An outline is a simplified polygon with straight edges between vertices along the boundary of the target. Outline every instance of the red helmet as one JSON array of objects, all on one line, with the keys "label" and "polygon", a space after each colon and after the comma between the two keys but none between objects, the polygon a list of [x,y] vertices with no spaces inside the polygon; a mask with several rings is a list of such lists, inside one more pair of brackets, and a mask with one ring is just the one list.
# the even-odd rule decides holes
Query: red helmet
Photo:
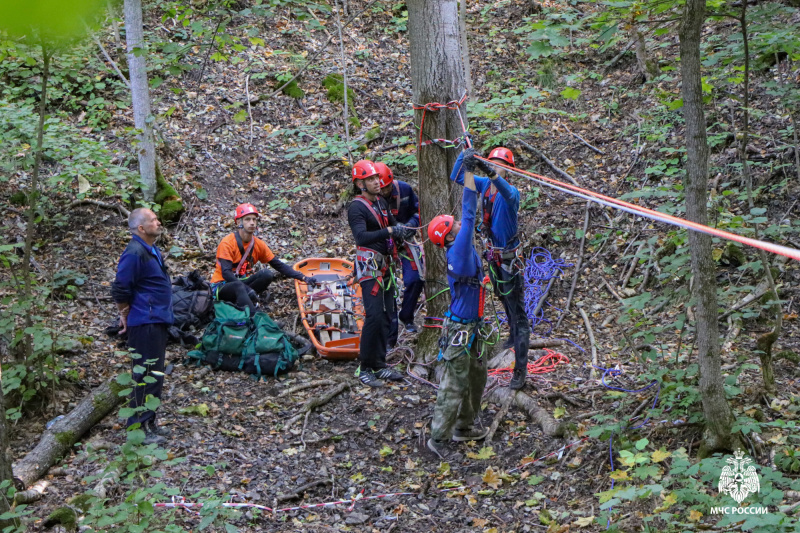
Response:
[{"label": "red helmet", "polygon": [[368,160],[360,160],[353,166],[352,171],[352,180],[363,179],[379,174],[379,171],[376,166],[372,161]]},{"label": "red helmet", "polygon": [[379,162],[375,162],[374,165],[377,170],[378,170],[380,179],[380,187],[382,188],[392,184],[393,180],[393,173],[389,167],[385,163]]},{"label": "red helmet", "polygon": [[433,244],[439,247],[444,247],[446,235],[452,230],[454,223],[454,217],[450,215],[438,215],[428,224],[428,236]]},{"label": "red helmet", "polygon": [[489,155],[487,159],[499,159],[503,161],[507,164],[513,167],[515,166],[514,161],[513,153],[508,149],[504,147],[499,147],[492,150]]},{"label": "red helmet", "polygon": [[235,214],[235,221],[247,215],[251,214],[255,214],[256,216],[260,216],[260,214],[255,206],[249,203],[244,203],[236,207]]}]

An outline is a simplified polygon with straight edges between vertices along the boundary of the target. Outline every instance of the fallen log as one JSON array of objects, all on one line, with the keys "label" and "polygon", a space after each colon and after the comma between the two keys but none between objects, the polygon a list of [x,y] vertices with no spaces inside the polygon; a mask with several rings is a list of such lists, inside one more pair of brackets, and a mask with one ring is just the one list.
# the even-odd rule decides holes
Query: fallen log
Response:
[{"label": "fallen log", "polygon": [[63,418],[55,422],[50,428],[45,431],[36,447],[17,463],[13,467],[14,478],[27,488],[45,474],[56,461],[69,451],[80,438],[119,404],[125,399],[117,394],[124,388],[116,383],[116,378],[112,378],[93,390],[69,413]]}]

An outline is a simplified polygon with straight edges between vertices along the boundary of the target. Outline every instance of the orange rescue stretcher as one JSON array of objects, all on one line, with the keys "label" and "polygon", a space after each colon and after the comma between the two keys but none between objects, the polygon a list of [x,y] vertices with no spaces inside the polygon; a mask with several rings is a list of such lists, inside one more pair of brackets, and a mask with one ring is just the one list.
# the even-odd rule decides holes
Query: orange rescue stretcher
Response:
[{"label": "orange rescue stretcher", "polygon": [[314,276],[321,284],[314,288],[295,279],[295,287],[302,323],[318,354],[322,357],[333,360],[356,359],[359,353],[361,332],[364,320],[364,311],[361,296],[361,287],[355,280],[353,263],[342,258],[307,258],[295,264],[294,269],[308,276]]}]

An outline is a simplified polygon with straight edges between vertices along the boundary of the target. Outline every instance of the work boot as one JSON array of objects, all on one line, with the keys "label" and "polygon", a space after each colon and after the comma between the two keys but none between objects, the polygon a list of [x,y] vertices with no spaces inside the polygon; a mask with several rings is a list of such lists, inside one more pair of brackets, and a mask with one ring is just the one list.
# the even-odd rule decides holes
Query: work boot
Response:
[{"label": "work boot", "polygon": [[452,440],[457,442],[476,441],[485,439],[488,433],[488,428],[476,428],[475,426],[465,429],[455,429]]},{"label": "work boot", "polygon": [[427,442],[427,448],[435,454],[438,458],[443,459],[447,458],[448,453],[445,442],[436,440],[430,437]]},{"label": "work boot", "polygon": [[419,331],[415,324],[413,322],[409,322],[404,324],[405,330],[410,333],[418,333]]},{"label": "work boot", "polygon": [[355,375],[361,383],[374,388],[380,387],[384,385],[384,384],[378,377],[374,371],[370,369],[362,369],[360,365],[356,371]]},{"label": "work boot", "polygon": [[146,433],[153,433],[159,436],[164,437],[168,437],[171,435],[171,431],[163,427],[159,426],[155,418],[149,420],[144,423],[144,429]]},{"label": "work boot", "polygon": [[153,444],[160,445],[166,443],[167,439],[163,436],[159,435],[155,432],[150,429],[150,428],[147,422],[143,427],[145,433],[145,437],[142,442],[143,445],[148,445]]},{"label": "work boot", "polygon": [[513,373],[512,379],[510,380],[509,387],[512,390],[518,390],[522,389],[525,383],[527,375],[527,365],[523,366],[515,367]]},{"label": "work boot", "polygon": [[394,381],[401,381],[404,379],[403,375],[397,372],[390,367],[385,367],[375,372],[375,375],[380,379]]}]

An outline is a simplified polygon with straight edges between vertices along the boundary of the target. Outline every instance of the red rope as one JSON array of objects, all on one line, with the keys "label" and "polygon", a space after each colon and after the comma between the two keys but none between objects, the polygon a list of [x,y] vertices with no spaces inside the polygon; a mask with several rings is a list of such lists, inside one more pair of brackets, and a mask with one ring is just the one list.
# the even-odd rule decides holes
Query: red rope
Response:
[{"label": "red rope", "polygon": [[[466,135],[465,127],[460,112],[460,106],[466,101],[467,95],[466,92],[461,99],[448,102],[444,104],[432,102],[422,105],[416,104],[412,104],[412,108],[415,110],[423,110],[421,119],[417,150],[424,146],[422,138],[423,134],[425,118],[428,111],[436,112],[442,109],[459,110],[459,118],[461,119],[462,129]],[[465,142],[469,143],[468,137]]]},{"label": "red rope", "polygon": [[[548,373],[554,371],[559,364],[567,364],[570,362],[567,356],[547,348],[544,348],[545,355],[534,361],[528,363],[527,370],[529,375]],[[496,378],[500,381],[510,380],[513,370],[511,366],[506,368],[492,369],[488,371],[488,375]]]},{"label": "red rope", "polygon": [[527,177],[532,180],[570,194],[594,201],[607,206],[658,221],[740,243],[800,261],[800,250],[776,244],[742,236],[670,215],[637,205],[547,177],[505,165],[495,160],[490,161],[477,155],[480,160],[505,168],[512,173]]}]

